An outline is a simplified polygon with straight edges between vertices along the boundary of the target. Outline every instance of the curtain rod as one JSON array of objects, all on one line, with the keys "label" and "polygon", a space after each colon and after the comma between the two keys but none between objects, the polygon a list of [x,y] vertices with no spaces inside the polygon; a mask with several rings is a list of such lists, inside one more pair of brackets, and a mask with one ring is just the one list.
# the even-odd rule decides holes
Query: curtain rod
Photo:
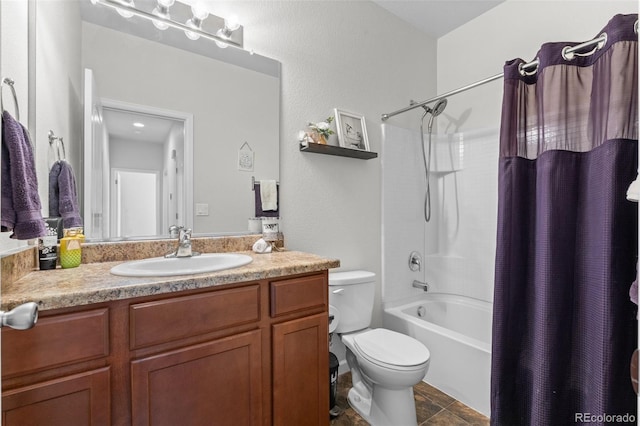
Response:
[{"label": "curtain rod", "polygon": [[[445,93],[424,101],[417,103],[413,103],[409,106],[381,116],[381,120],[385,121],[391,117],[426,105],[485,84],[503,77],[505,73],[501,73],[468,85]],[[607,39],[607,34],[603,33],[598,37],[589,41],[581,43],[572,47],[568,46],[562,49],[562,55],[564,59],[569,61],[573,59],[576,55],[581,56],[589,56],[606,45]],[[519,70],[522,75],[530,75],[536,73],[539,63],[538,58],[528,63],[519,65]],[[590,47],[594,47],[591,51],[581,54],[577,52]],[[637,28],[638,22],[637,20],[634,27]]]}]

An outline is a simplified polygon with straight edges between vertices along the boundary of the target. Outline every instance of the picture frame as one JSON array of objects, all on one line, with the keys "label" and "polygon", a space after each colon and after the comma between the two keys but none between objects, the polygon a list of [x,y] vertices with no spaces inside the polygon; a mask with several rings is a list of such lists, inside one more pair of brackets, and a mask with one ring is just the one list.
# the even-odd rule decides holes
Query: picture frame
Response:
[{"label": "picture frame", "polygon": [[365,118],[363,115],[341,110],[337,108],[334,111],[338,138],[338,142],[340,147],[365,151],[370,151],[370,147],[366,130]]}]

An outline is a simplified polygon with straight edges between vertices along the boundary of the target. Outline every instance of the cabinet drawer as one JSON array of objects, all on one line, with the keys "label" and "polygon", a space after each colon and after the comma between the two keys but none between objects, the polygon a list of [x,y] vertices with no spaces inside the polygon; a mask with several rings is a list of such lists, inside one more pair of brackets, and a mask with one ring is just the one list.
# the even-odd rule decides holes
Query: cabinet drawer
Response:
[{"label": "cabinet drawer", "polygon": [[240,325],[258,321],[260,317],[259,288],[257,284],[244,287],[226,290],[219,290],[201,294],[179,297],[132,305],[130,309],[130,346],[132,350],[156,344],[164,343]]},{"label": "cabinet drawer", "polygon": [[270,290],[271,302],[270,311],[272,317],[275,317],[303,310],[317,308],[322,308],[327,309],[328,285],[325,274],[274,281],[270,283]]},{"label": "cabinet drawer", "polygon": [[6,377],[33,372],[45,369],[98,358],[108,356],[109,352],[109,312],[107,308],[79,312],[41,318],[33,329],[20,331],[2,327],[2,376]]}]

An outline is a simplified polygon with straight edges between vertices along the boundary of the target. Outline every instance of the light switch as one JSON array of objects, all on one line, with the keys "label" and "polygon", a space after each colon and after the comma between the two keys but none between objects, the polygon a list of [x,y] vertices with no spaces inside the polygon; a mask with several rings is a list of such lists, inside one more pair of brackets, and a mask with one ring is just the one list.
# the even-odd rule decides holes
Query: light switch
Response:
[{"label": "light switch", "polygon": [[209,208],[208,204],[204,203],[196,203],[195,208],[196,206],[196,216],[208,216],[209,214]]}]

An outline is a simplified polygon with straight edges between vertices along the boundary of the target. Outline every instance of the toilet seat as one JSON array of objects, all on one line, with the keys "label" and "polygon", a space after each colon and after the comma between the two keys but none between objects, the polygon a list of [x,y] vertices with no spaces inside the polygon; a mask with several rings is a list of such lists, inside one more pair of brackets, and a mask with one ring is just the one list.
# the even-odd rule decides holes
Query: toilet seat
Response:
[{"label": "toilet seat", "polygon": [[424,364],[428,362],[430,357],[430,352],[422,343],[411,337],[400,333],[385,329],[379,328],[359,333],[353,337],[354,345],[360,354],[369,361],[382,367],[395,370],[412,370],[424,368]]}]

